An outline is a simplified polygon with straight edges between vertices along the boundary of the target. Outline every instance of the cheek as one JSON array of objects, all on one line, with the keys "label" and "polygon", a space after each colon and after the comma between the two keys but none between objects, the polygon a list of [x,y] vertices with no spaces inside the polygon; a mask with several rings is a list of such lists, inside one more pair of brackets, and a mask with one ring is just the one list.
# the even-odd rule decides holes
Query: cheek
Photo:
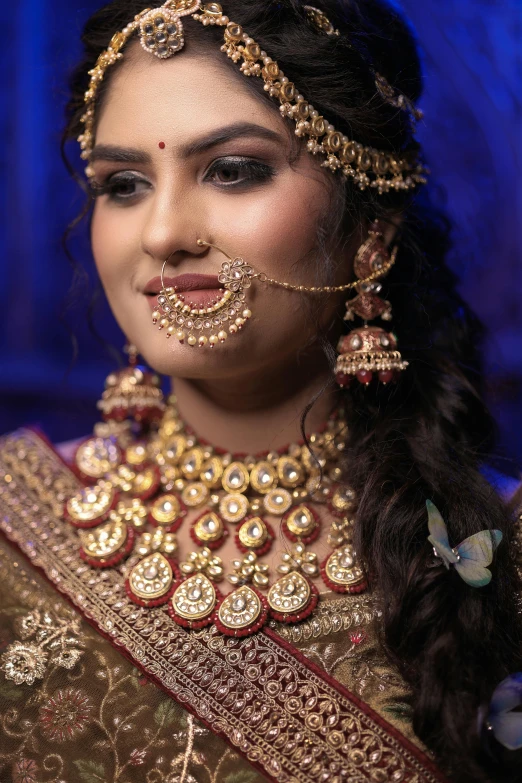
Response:
[{"label": "cheek", "polygon": [[113,305],[113,299],[125,294],[130,288],[124,284],[130,280],[134,270],[132,259],[136,259],[137,255],[136,250],[140,246],[139,237],[139,224],[134,210],[111,209],[96,203],[94,209],[91,227],[91,246],[98,273],[109,300]]}]

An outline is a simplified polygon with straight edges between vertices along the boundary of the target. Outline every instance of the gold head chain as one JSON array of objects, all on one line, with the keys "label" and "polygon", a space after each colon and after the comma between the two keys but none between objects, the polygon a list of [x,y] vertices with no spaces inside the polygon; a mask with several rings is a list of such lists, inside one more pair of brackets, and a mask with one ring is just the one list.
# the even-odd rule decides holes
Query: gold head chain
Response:
[{"label": "gold head chain", "polygon": [[[415,153],[399,155],[363,145],[341,133],[305,99],[295,84],[288,79],[280,67],[242,27],[225,16],[220,4],[213,2],[202,4],[200,0],[168,0],[159,8],[142,10],[122,31],[114,35],[108,48],[99,56],[95,66],[89,73],[91,80],[85,98],[85,110],[81,120],[85,129],[78,138],[83,159],[89,160],[94,144],[95,108],[97,92],[108,68],[123,57],[122,50],[133,34],[137,31],[141,45],[145,51],[161,59],[168,59],[184,47],[183,17],[189,15],[204,26],[224,27],[224,42],[220,49],[234,62],[240,64],[240,70],[244,75],[263,78],[265,90],[269,96],[279,101],[281,114],[295,122],[295,134],[299,137],[307,138],[307,149],[311,154],[324,156],[323,167],[351,178],[362,191],[371,186],[380,194],[394,190],[409,190],[425,183],[427,170]],[[376,87],[382,98],[392,105],[410,112],[418,119],[421,115],[404,96],[398,95],[382,76],[376,74]],[[337,39],[339,33],[320,10],[310,6],[304,6],[307,18],[320,32]],[[95,175],[89,164],[85,169],[88,177]]]}]

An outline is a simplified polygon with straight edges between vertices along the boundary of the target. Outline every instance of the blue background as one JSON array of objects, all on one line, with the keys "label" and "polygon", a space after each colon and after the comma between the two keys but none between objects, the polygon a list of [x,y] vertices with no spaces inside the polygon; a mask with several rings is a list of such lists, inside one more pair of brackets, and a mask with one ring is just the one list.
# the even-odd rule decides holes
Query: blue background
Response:
[{"label": "blue background", "polygon": [[[3,36],[0,50],[4,95],[0,112],[1,229],[0,234],[0,433],[26,423],[39,423],[55,442],[88,434],[96,418],[95,403],[102,389],[105,375],[115,366],[114,355],[87,330],[85,306],[91,295],[80,285],[63,313],[73,273],[60,244],[64,228],[82,206],[82,193],[68,178],[60,158],[59,145],[68,74],[79,54],[82,23],[100,4],[99,0],[18,0],[0,9]],[[421,103],[426,115],[420,133],[438,189],[437,200],[446,205],[456,226],[456,245],[450,262],[461,278],[463,293],[490,328],[486,356],[488,372],[488,399],[500,425],[499,453],[516,461],[503,463],[503,471],[514,474],[522,461],[522,307],[522,267],[520,255],[521,192],[519,187],[522,128],[520,96],[521,0],[404,0],[402,5],[415,26],[423,48],[426,79],[425,94]],[[124,342],[101,295],[92,313],[98,332],[120,349]],[[72,248],[90,280],[90,291],[97,287],[85,226],[75,236]],[[70,330],[78,337],[78,359],[74,362]]]}]

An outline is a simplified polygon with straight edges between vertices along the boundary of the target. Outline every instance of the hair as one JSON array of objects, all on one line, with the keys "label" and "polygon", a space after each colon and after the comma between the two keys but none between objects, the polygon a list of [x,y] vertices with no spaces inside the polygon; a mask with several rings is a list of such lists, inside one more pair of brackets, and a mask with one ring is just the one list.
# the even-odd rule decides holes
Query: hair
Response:
[{"label": "hair", "polygon": [[[484,329],[457,291],[457,279],[444,260],[450,245],[448,220],[431,207],[426,187],[418,193],[392,192],[379,196],[372,188],[362,191],[336,174],[334,198],[340,210],[339,230],[400,214],[400,249],[397,262],[386,280],[402,352],[411,365],[397,384],[364,389],[357,384],[344,393],[350,424],[347,458],[350,484],[358,494],[355,544],[375,589],[382,598],[382,639],[386,651],[412,690],[413,730],[432,752],[450,779],[461,782],[516,781],[521,753],[505,751],[494,739],[485,739],[477,715],[486,710],[495,685],[520,667],[522,654],[522,621],[515,609],[514,596],[521,590],[513,556],[515,528],[511,514],[479,470],[492,448],[495,427],[482,399],[481,347]],[[342,35],[333,38],[312,28],[298,0],[226,0],[223,10],[255,38],[321,113],[342,132],[364,144],[399,153],[417,146],[406,114],[383,101],[376,92],[374,72],[382,73],[390,83],[413,101],[418,100],[423,82],[414,34],[395,6],[381,0],[322,0],[321,7]],[[501,529],[505,538],[495,554],[492,583],[478,590],[465,584],[454,569],[430,568],[434,554],[427,540],[426,498],[439,507],[453,543],[484,529]],[[88,84],[88,72],[117,30],[122,29],[144,6],[143,0],[116,0],[93,15],[84,29],[85,58],[72,76],[64,141],[74,138],[82,131],[83,96]],[[237,67],[218,52],[223,31],[184,19],[189,43],[210,53],[209,39],[215,39],[217,56],[244,80]],[[245,82],[276,110],[278,105],[263,93],[261,80],[250,79]],[[103,97],[117,64],[107,73],[98,98]],[[325,347],[332,360],[332,346]]]}]

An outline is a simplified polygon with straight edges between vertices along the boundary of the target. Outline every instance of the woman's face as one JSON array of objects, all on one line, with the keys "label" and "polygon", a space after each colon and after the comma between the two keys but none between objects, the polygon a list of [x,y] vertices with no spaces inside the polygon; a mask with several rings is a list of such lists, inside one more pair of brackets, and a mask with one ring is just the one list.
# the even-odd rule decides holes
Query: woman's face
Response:
[{"label": "woman's face", "polygon": [[[256,282],[245,293],[252,316],[243,329],[213,349],[187,346],[153,325],[151,314],[157,299],[150,292],[152,279],[159,277],[164,259],[170,258],[164,275],[170,278],[188,274],[217,275],[225,258],[216,249],[198,247],[197,238],[219,245],[232,257],[240,256],[260,273],[298,285],[316,285],[325,280],[316,246],[317,222],[327,214],[331,198],[328,177],[314,157],[305,152],[292,161],[291,126],[246,87],[233,73],[210,58],[184,53],[162,62],[133,45],[119,70],[114,73],[99,116],[93,162],[96,182],[109,188],[96,201],[92,226],[92,243],[95,260],[109,303],[123,332],[155,370],[171,376],[197,379],[238,378],[245,373],[262,373],[279,365],[290,367],[320,327],[328,326],[343,296],[323,295],[316,297],[313,318],[305,296]],[[332,282],[341,283],[350,279],[350,265],[346,259],[337,262]],[[196,302],[205,295],[185,292],[186,300]]]}]

